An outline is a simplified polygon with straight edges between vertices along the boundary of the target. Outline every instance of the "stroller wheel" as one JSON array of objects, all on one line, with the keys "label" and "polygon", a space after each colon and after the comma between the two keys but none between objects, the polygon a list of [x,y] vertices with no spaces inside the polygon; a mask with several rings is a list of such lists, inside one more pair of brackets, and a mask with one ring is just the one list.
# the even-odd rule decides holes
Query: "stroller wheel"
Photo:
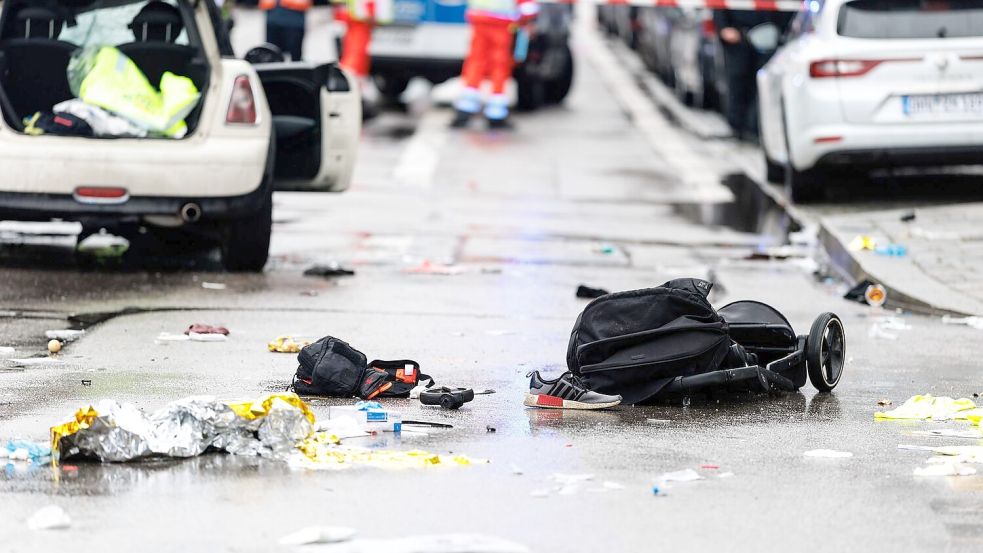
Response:
[{"label": "stroller wheel", "polygon": [[828,312],[820,315],[813,323],[806,345],[806,359],[809,378],[813,385],[821,392],[829,392],[837,385],[843,371],[845,360],[845,335],[842,323],[838,316]]}]

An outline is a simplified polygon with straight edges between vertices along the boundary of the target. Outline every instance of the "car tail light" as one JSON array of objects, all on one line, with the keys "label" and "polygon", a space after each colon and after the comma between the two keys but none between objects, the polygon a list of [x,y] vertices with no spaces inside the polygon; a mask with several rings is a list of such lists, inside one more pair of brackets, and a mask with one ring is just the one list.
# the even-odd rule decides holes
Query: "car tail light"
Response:
[{"label": "car tail light", "polygon": [[814,78],[841,77],[855,77],[864,75],[876,67],[884,63],[893,62],[917,62],[922,60],[919,58],[904,58],[902,59],[878,60],[850,60],[836,59],[818,60],[810,64],[810,76]]},{"label": "car tail light", "polygon": [[255,124],[257,119],[255,99],[252,90],[249,78],[245,75],[241,75],[236,78],[233,87],[229,107],[227,113],[227,123]]},{"label": "car tail light", "polygon": [[129,198],[127,189],[122,187],[86,186],[81,186],[76,188],[73,195],[76,201],[83,203],[93,203],[97,204],[102,203],[110,204],[125,203]]},{"label": "car tail light", "polygon": [[712,38],[716,36],[717,32],[715,24],[713,19],[708,18],[702,21],[702,28],[703,36],[708,38]]}]

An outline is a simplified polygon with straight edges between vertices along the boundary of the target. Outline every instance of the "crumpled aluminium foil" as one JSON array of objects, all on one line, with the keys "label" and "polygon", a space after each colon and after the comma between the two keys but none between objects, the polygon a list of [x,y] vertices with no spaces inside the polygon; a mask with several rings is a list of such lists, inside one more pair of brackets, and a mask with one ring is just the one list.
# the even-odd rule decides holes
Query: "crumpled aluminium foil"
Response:
[{"label": "crumpled aluminium foil", "polygon": [[197,456],[212,448],[239,455],[257,455],[274,458],[284,458],[313,431],[313,416],[305,404],[292,394],[271,394],[254,402],[229,405],[208,397],[192,397],[174,402],[149,415],[132,405],[106,400],[78,413],[73,421],[52,428],[52,444],[62,460],[78,457],[94,459],[104,462],[124,462],[150,457],[166,457],[183,458]]}]

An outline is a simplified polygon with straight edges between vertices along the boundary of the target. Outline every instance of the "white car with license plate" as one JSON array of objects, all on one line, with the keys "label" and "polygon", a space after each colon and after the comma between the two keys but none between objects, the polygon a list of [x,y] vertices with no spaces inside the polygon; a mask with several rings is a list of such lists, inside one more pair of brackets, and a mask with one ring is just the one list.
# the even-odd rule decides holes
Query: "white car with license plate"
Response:
[{"label": "white car with license plate", "polygon": [[[102,227],[134,227],[160,237],[163,244],[219,243],[226,269],[260,271],[268,259],[273,189],[341,191],[349,186],[361,122],[360,99],[348,76],[334,64],[317,66],[301,63],[251,63],[235,58],[224,21],[212,0],[5,0],[0,3],[0,143],[0,219],[44,221],[54,218],[82,222],[84,233]],[[71,58],[82,46],[111,45],[132,59],[154,86],[165,71],[190,78],[202,97],[185,121],[189,130],[184,138],[33,135],[25,132],[25,119],[36,113],[51,113],[55,105],[74,98],[65,72]]]},{"label": "white car with license plate", "polygon": [[967,165],[983,163],[983,0],[809,0],[793,21],[785,43],[758,75],[761,138],[770,179],[777,180],[781,172],[794,201],[814,200],[823,196],[824,178],[834,171],[903,167]]}]

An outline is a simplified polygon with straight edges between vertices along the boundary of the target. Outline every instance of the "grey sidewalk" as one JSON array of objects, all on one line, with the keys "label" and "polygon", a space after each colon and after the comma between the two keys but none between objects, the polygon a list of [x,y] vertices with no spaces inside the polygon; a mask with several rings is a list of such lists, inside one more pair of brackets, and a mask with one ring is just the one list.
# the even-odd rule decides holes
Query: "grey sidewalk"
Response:
[{"label": "grey sidewalk", "polygon": [[[916,218],[909,222],[903,222],[901,217],[912,210],[891,210],[828,216],[821,219],[821,238],[835,263],[857,280],[870,279],[887,287],[889,305],[908,308],[924,312],[975,315],[983,314],[983,225],[983,202],[916,209]],[[889,242],[903,245],[908,249],[905,257],[884,256],[871,251],[850,251],[848,245],[857,235],[870,235],[880,243]]]}]

